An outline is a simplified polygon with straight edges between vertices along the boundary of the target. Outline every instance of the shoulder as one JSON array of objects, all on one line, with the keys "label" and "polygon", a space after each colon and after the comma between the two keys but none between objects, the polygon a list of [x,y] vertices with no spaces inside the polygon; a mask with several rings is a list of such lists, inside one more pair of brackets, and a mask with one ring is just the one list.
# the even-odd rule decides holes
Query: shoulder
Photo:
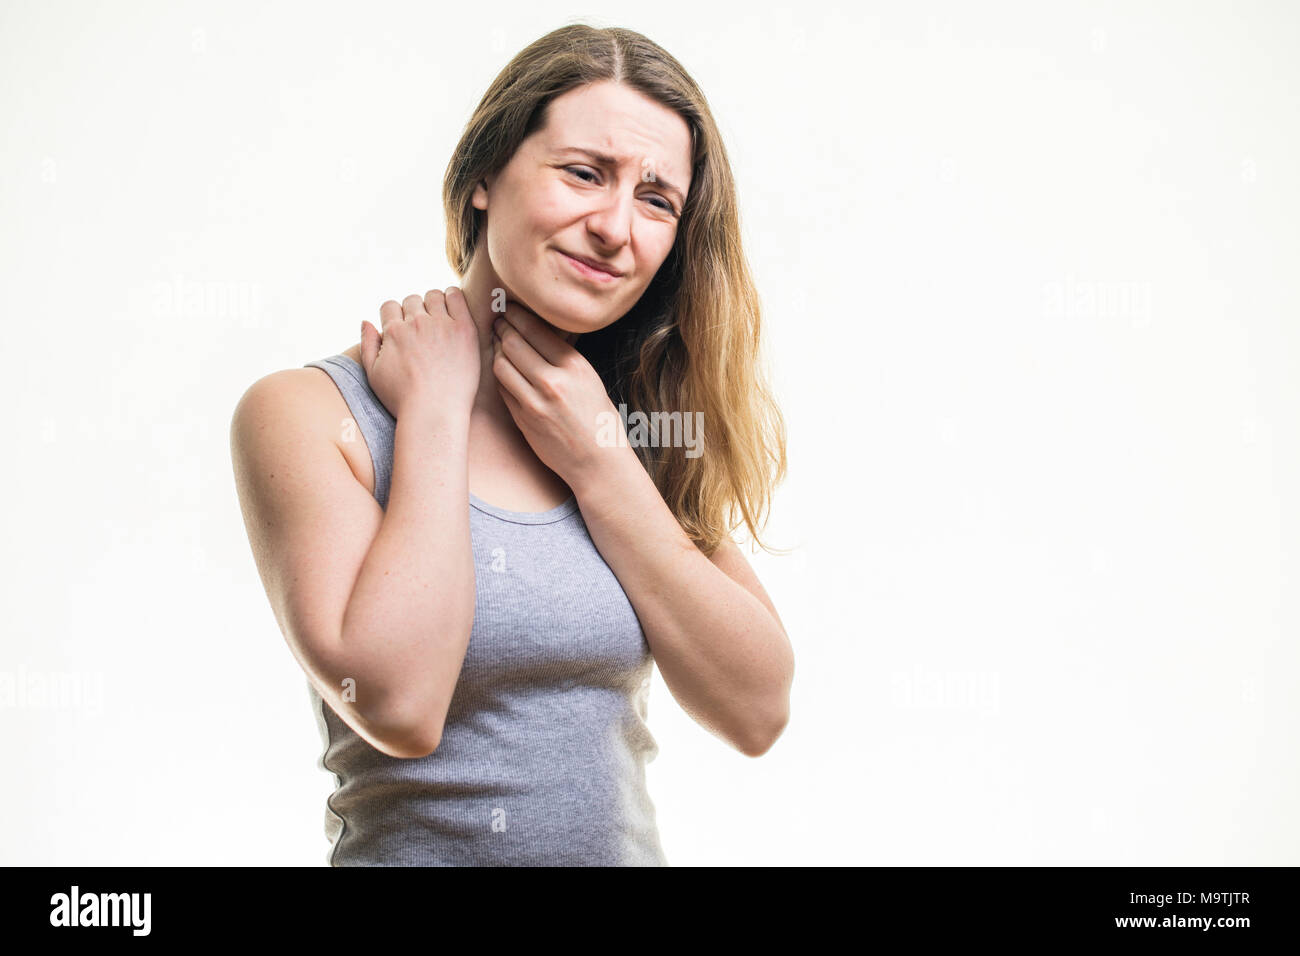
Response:
[{"label": "shoulder", "polygon": [[[319,406],[322,399],[343,401],[328,373],[318,367],[305,365],[299,367],[283,369],[268,373],[255,381],[246,389],[236,405],[235,414],[247,413],[249,409],[259,410],[265,405],[282,406],[284,411],[292,411],[306,407]],[[337,353],[349,356],[361,364],[360,344]]]},{"label": "shoulder", "polygon": [[300,426],[303,418],[326,392],[322,386],[331,384],[329,378],[318,368],[304,367],[279,370],[266,374],[249,385],[239,399],[233,413],[232,422],[246,425],[256,421],[261,424],[270,424],[274,421],[292,417],[294,425]]},{"label": "shoulder", "polygon": [[[338,423],[351,419],[352,411],[330,374],[314,365],[272,372],[255,381],[242,395],[233,413],[230,434],[232,454],[255,453],[272,456],[277,461],[293,452],[288,446],[300,446],[303,441],[330,442],[346,461],[357,481],[370,492],[374,487],[374,469],[367,446],[346,436]],[[342,351],[360,363],[360,345]]]},{"label": "shoulder", "polygon": [[248,386],[239,399],[232,413],[231,436],[232,443],[249,440],[261,433],[270,432],[303,435],[336,431],[331,426],[343,414],[347,413],[346,403],[328,373],[314,365],[277,370],[264,375]]}]

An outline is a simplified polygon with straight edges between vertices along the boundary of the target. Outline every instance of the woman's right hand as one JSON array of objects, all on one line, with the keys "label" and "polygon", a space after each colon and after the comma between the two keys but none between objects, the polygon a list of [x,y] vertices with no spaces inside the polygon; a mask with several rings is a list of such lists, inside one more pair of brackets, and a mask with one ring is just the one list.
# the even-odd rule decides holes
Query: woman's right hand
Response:
[{"label": "woman's right hand", "polygon": [[424,297],[408,295],[400,305],[392,299],[383,303],[380,310],[382,335],[368,322],[362,322],[362,363],[372,389],[395,419],[410,411],[452,408],[470,413],[478,387],[481,369],[480,345],[477,331],[461,289],[451,285],[446,291],[430,290]]}]

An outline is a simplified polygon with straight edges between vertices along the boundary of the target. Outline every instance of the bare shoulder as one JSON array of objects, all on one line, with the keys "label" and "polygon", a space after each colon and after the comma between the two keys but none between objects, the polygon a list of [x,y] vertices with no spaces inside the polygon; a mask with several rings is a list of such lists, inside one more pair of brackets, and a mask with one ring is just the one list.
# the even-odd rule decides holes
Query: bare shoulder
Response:
[{"label": "bare shoulder", "polygon": [[[232,450],[237,452],[243,443],[271,439],[277,443],[327,439],[333,442],[347,461],[358,481],[369,489],[373,483],[373,467],[367,454],[358,454],[357,442],[344,442],[340,422],[350,419],[351,412],[337,386],[327,372],[313,365],[272,371],[252,383],[241,397],[233,413],[231,425]],[[342,352],[360,361],[360,345]]]},{"label": "bare shoulder", "polygon": [[270,427],[282,423],[298,430],[307,422],[319,417],[331,400],[331,390],[341,403],[342,397],[327,373],[317,367],[305,366],[298,368],[287,368],[268,373],[255,381],[245,390],[234,410],[234,420],[243,424]]},{"label": "bare shoulder", "polygon": [[[236,415],[258,412],[278,412],[294,415],[305,414],[310,418],[313,411],[320,412],[320,420],[328,422],[336,421],[335,411],[347,411],[346,402],[328,373],[318,367],[306,365],[272,372],[255,381],[243,394],[236,408]],[[360,343],[340,352],[361,363]],[[302,426],[300,418],[295,424]]]}]

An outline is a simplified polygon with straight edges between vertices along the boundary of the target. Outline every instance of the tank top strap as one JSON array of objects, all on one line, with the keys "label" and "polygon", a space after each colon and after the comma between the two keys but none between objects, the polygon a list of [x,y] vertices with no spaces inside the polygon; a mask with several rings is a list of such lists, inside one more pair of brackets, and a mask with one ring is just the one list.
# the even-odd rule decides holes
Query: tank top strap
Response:
[{"label": "tank top strap", "polygon": [[374,495],[381,507],[386,508],[391,482],[396,420],[371,388],[363,367],[349,355],[339,354],[306,363],[302,367],[317,367],[329,374],[340,391],[368,447],[374,471]]}]

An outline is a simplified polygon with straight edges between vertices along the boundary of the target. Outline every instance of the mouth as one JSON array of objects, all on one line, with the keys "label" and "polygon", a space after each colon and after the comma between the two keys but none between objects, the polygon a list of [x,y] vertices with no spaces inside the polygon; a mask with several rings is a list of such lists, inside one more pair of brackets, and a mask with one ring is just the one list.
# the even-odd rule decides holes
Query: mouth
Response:
[{"label": "mouth", "polygon": [[582,257],[578,257],[557,249],[561,256],[579,276],[599,284],[611,283],[620,278],[622,274],[604,266]]}]

